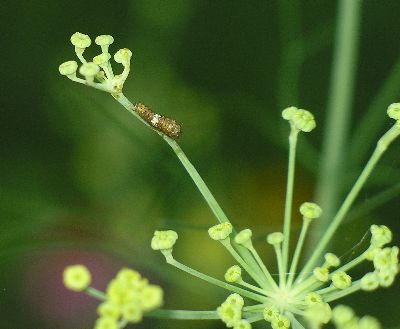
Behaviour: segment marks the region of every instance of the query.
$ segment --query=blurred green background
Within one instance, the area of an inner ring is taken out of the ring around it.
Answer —
[[[160,254],[152,251],[149,243],[154,229],[176,229],[180,235],[176,250],[177,258],[190,266],[221,278],[226,268],[234,263],[220,245],[208,239],[206,229],[217,222],[169,147],[153,132],[129,115],[107,94],[73,83],[58,74],[58,64],[76,57],[68,38],[77,31],[91,35],[110,34],[116,38],[111,50],[127,47],[133,51],[133,69],[123,91],[134,102],[140,101],[182,123],[183,133],[180,143],[237,228],[252,228],[256,236],[256,245],[268,263],[275,265],[271,250],[264,242],[265,234],[281,229],[286,178],[287,125],[281,120],[280,112],[285,106],[296,105],[311,110],[319,123],[318,130],[300,139],[294,206],[312,198],[323,131],[330,75],[337,3],[333,1],[208,1],[204,0],[60,1],[18,1],[2,0],[1,5],[1,81],[0,196],[0,329],[69,329],[90,328],[94,322],[97,302],[85,296],[66,291],[61,282],[63,267],[75,263],[85,263],[93,273],[95,287],[102,289],[122,266],[133,267],[166,290],[165,308],[213,310],[226,298],[226,293],[167,266]],[[384,112],[388,104],[399,100],[400,82],[398,1],[381,2],[364,0],[351,140],[358,141],[343,160],[347,175],[339,183],[343,192],[351,185],[380,133],[391,125]],[[387,154],[356,202],[365,205],[378,193],[389,189],[390,196],[383,206],[356,214],[341,227],[334,250],[343,255],[360,241],[371,223],[384,223],[393,229],[397,245],[399,241],[399,193],[400,144],[396,143]],[[358,293],[344,300],[360,313],[378,316],[387,328],[400,328],[399,285],[397,281],[392,288],[371,293]],[[225,328],[220,321],[198,322],[160,321],[146,319],[138,328]],[[300,218],[295,217],[293,234],[299,231]],[[93,45],[86,54],[96,56],[99,49]],[[356,129],[363,119],[363,129]],[[361,245],[351,252],[363,250]]]

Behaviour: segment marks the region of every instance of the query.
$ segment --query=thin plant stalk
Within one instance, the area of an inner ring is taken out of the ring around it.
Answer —
[[[360,28],[361,4],[361,0],[340,0],[337,19],[337,26],[335,46],[333,61],[333,66],[328,99],[327,116],[325,127],[325,134],[323,138],[322,158],[316,194],[318,202],[324,210],[324,214],[323,218],[316,227],[317,231],[323,232],[330,221],[336,207],[337,207],[340,194],[340,184],[337,184],[345,169],[342,165],[348,137],[354,91],[358,43]]]

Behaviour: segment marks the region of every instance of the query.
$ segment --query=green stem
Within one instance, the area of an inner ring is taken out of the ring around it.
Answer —
[[[228,218],[199,174],[184,153],[177,142],[156,129],[143,120],[133,109],[133,104],[122,93],[113,95],[113,96],[127,111],[162,137],[173,150],[200,192],[204,198],[213,213],[220,223],[229,222]],[[261,274],[262,274],[253,258],[251,256],[250,252],[241,246],[238,246],[238,251],[251,267]]]
[[[89,295],[90,296],[103,301],[107,300],[107,298],[105,294],[101,291],[96,289],[97,288],[89,287],[86,290],[85,288],[85,293]]]
[[[303,218],[303,222],[298,242],[296,247],[291,266],[289,272],[288,285],[287,283],[289,289],[290,288],[293,282],[294,278],[301,252],[305,239],[308,228],[310,224],[310,220],[305,218],[304,220]]]
[[[340,184],[337,183],[345,169],[343,166],[350,121],[351,106],[353,100],[357,53],[360,26],[361,4],[361,0],[340,0],[337,19],[337,27],[335,45],[335,49],[333,57],[333,69],[331,78],[325,130],[325,134],[323,138],[322,157],[318,183],[316,190],[318,202],[324,210],[324,219],[317,224],[320,232],[323,231],[330,221],[338,202]]]
[[[262,287],[266,289],[267,289],[267,287],[264,280],[263,281],[263,277],[260,277],[247,263],[235,250],[232,246],[228,237],[227,239],[221,240],[220,241],[223,246],[230,252],[233,257],[246,271],[253,279],[258,284]]]
[[[127,110],[138,119],[144,123],[155,131],[162,136],[164,140],[168,143],[173,150],[184,167],[203,196],[212,211],[220,223],[229,222],[227,217],[209,189],[195,168],[191,163],[182,150],[176,141],[165,135],[160,132],[152,127],[143,120],[139,116],[133,109],[133,105],[122,93],[113,97]]]
[[[159,309],[161,310],[156,310],[149,313],[145,314],[146,317],[166,319],[189,320],[208,320],[221,319],[216,311],[200,311],[178,310],[171,310]]]
[[[194,276],[203,280],[210,283],[225,289],[239,294],[243,296],[262,303],[268,301],[268,298],[260,295],[232,285],[204,274],[189,267],[179,262],[172,258],[167,258],[167,263],[174,266],[183,271]]]
[[[271,298],[273,295],[269,292],[266,290],[253,285],[246,282],[242,280],[236,283],[238,283],[239,284],[262,295],[264,295]]]
[[[251,244],[248,248],[255,259],[257,263],[262,270],[268,282],[272,289],[274,289],[276,292],[278,289],[278,287],[275,281],[266,267],[264,263],[260,257],[258,253],[252,245]]]
[[[288,170],[288,174],[286,192],[285,208],[284,217],[284,222],[283,231],[284,237],[282,249],[282,267],[283,273],[287,273],[286,272],[288,265],[289,251],[290,237],[291,217],[292,213],[293,193],[294,182],[295,166],[296,148],[298,137],[299,130],[292,128],[289,137],[289,149]],[[283,281],[279,284],[285,286],[286,275],[285,277],[284,275]]]
[[[360,119],[359,123],[353,132],[351,140],[350,150],[351,162],[353,167],[357,167],[366,156],[369,150],[370,142],[376,138],[381,130],[385,125],[386,119],[382,114],[382,108],[384,108],[394,99],[398,98],[400,87],[400,57],[394,64],[391,69],[383,84],[365,112]]]
[[[366,252],[364,252],[364,253],[357,257],[351,261],[342,266],[333,272],[332,271],[331,275],[339,271],[343,271],[345,272],[353,268],[362,262],[366,259]]]
[[[176,141],[164,135],[163,136],[164,140],[169,144],[188,173],[204,198],[212,211],[220,223],[229,222],[227,217],[209,189],[195,168],[188,159]]]
[[[283,261],[282,256],[281,245],[279,244],[274,244],[273,246],[276,254],[278,267],[279,275],[279,286],[280,288],[284,288],[285,286],[285,279],[286,273],[283,268]]]
[[[318,260],[320,256],[328,244],[347,213],[376,165],[386,150],[396,137],[397,138],[400,134],[400,123],[396,123],[392,128],[387,131],[379,140],[375,149],[372,155],[349,193],[334,218],[317,245],[317,246],[296,281],[301,282],[304,277],[311,269]]]
[[[339,299],[355,292],[361,289],[360,279],[359,281],[354,282],[350,287],[345,289],[338,292],[334,292],[326,296],[326,298],[324,295],[324,301],[328,303],[335,300]]]

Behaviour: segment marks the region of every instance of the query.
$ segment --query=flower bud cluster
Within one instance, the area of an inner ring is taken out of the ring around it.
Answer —
[[[148,280],[144,278],[137,272],[130,269],[124,268],[118,272],[116,276],[108,285],[106,292],[106,301],[99,305],[97,310],[99,317],[96,322],[95,329],[108,328],[119,328],[119,323],[121,320],[127,323],[136,323],[142,321],[143,313],[148,312],[160,307],[163,301],[163,290],[158,286],[149,284]]]
[[[349,307],[344,305],[338,305],[333,309],[332,314],[332,321],[335,325],[337,329],[346,329],[350,328],[363,329],[381,329],[381,325],[378,320],[371,316],[364,316],[361,318],[355,315],[354,311]]]
[[[244,304],[244,300],[239,294],[235,293],[228,296],[226,300],[217,308],[217,312],[221,319],[226,325],[229,328],[233,327],[235,329],[251,329],[251,324],[242,318],[242,311]]]
[[[371,291],[379,287],[388,287],[392,285],[396,276],[399,272],[399,262],[398,258],[399,250],[397,246],[381,248],[392,241],[392,233],[389,228],[383,225],[372,225],[370,230],[372,235],[371,240],[371,245],[366,254],[367,259],[373,262],[375,271],[366,274],[361,280],[361,288],[367,291]]]
[[[292,128],[297,130],[298,131],[309,132],[316,128],[316,123],[314,117],[311,112],[308,111],[303,109],[299,109],[296,107],[290,107],[285,109],[282,113],[282,117],[290,123]]]
[[[77,32],[71,36],[71,43],[75,48],[75,52],[81,63],[79,69],[76,61],[69,61],[62,63],[59,67],[60,74],[66,76],[73,81],[86,84],[90,86],[116,95],[121,92],[125,81],[129,75],[130,69],[130,63],[132,52],[128,49],[124,48],[117,51],[114,56],[114,61],[123,65],[123,72],[119,75],[114,75],[110,61],[112,56],[109,52],[109,46],[114,42],[114,38],[109,35],[101,35],[96,37],[95,42],[101,49],[101,53],[93,58],[92,61],[87,61],[84,56],[84,52],[92,43],[88,35]],[[76,74],[78,72],[84,79],[78,78]]]
[[[270,322],[273,329],[286,329],[290,328],[291,323],[289,319],[284,315],[280,313],[277,307],[273,304],[272,304],[268,306],[263,310],[263,316],[265,321]]]

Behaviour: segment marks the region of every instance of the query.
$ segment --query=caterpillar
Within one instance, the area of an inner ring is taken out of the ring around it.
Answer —
[[[138,103],[133,106],[133,110],[145,121],[150,125],[162,133],[173,139],[178,139],[181,133],[181,125],[176,122],[175,120],[153,112],[152,110],[142,103]]]

